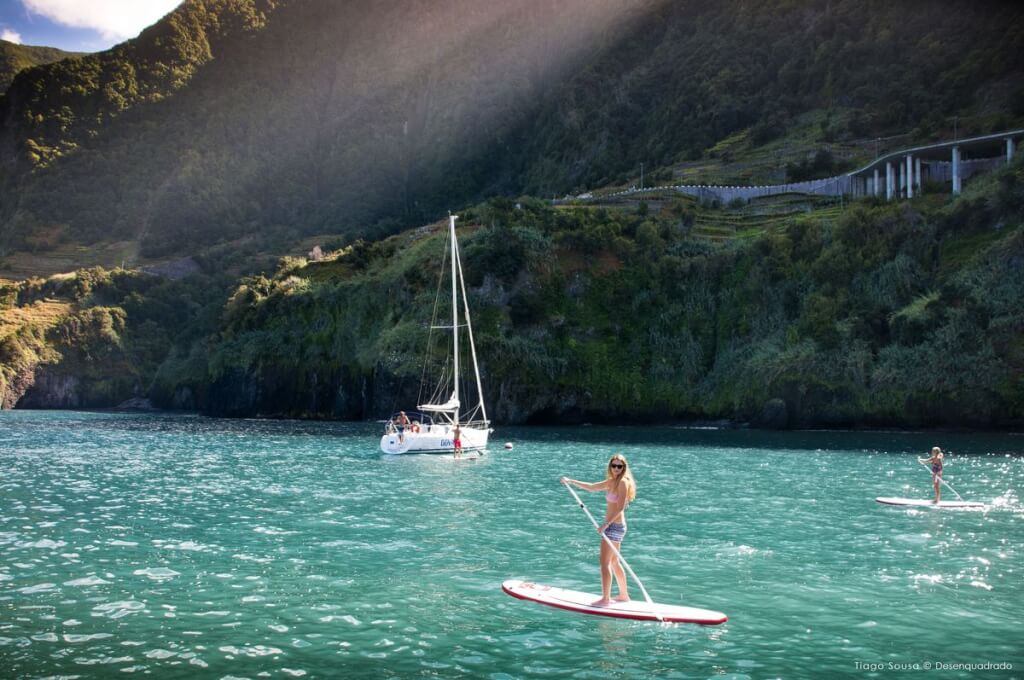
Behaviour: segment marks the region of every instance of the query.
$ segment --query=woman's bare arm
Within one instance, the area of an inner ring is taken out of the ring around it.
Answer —
[[[588,483],[563,477],[561,482],[571,485],[576,486],[586,491],[590,492],[604,490],[608,488],[609,482],[612,480],[606,480],[596,483]]]

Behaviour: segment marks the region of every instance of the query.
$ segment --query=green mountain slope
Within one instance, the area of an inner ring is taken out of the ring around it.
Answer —
[[[905,146],[952,135],[953,116],[959,116],[959,133],[1009,127],[1024,120],[1024,74],[1015,56],[1024,48],[1024,10],[1014,3],[893,3],[822,0],[803,2],[676,2],[651,15],[639,33],[593,61],[540,116],[523,155],[527,191],[544,194],[573,187],[598,187],[637,178],[639,163],[646,163],[649,172],[709,156],[744,162],[752,160],[758,149],[781,137],[784,143],[771,149],[779,165],[859,140],[873,152],[875,137],[914,132],[897,140]],[[814,127],[807,128],[805,117],[819,111]],[[730,143],[730,138],[740,131],[745,144]],[[784,175],[760,180],[788,181]]]
[[[150,256],[190,253],[203,246],[256,233],[291,238],[317,233],[383,235],[495,193],[548,195],[631,179],[641,163],[665,178],[688,161],[716,151],[718,142],[743,132],[746,147],[726,151],[753,155],[760,146],[782,138],[813,154],[819,145],[915,129],[915,139],[942,135],[956,114],[962,132],[1019,123],[1024,115],[1024,83],[1016,61],[1022,46],[1024,8],[1009,2],[868,3],[838,0],[748,2],[525,0],[486,6],[467,0],[409,3],[392,0],[190,0],[138,38],[105,53],[33,70],[0,101],[0,251],[45,250],[66,241],[133,240]],[[820,122],[808,129],[804,116],[819,111]]]
[[[281,2],[191,0],[133,42],[68,66],[35,72],[36,79],[17,82],[0,105],[4,123],[0,139],[14,160],[3,167],[2,236],[9,248],[37,233],[39,225],[57,225],[59,239],[138,238],[149,253],[176,252],[254,232],[299,234],[362,229],[380,219],[419,219],[478,192],[493,179],[493,170],[480,165],[483,149],[494,149],[544,89],[562,80],[577,58],[611,39],[602,35],[615,5],[617,21],[624,21],[621,8],[640,3],[523,1],[491,6],[465,0],[410,4],[393,0]],[[49,199],[59,190],[65,197],[59,204]]]
[[[81,53],[67,52],[56,48],[15,44],[8,41],[0,40],[0,91],[6,90],[18,72],[35,66],[59,61],[71,57],[79,56]]]
[[[879,136],[905,145],[952,135],[1024,126],[1024,74],[1019,67],[1024,10],[1014,3],[801,1],[517,0],[501,4],[459,0],[189,0],[137,39],[101,54],[36,67],[20,74],[0,100],[0,254],[10,271],[27,273],[60,263],[174,260],[176,281],[118,268],[0,283],[0,406],[110,406],[132,397],[219,415],[369,418],[414,401],[441,237],[431,225],[447,209],[457,209],[488,400],[499,422],[729,418],[771,426],[927,425],[1020,426],[1024,423],[1024,276],[1024,177],[1020,164],[971,180],[961,198],[930,192],[898,205],[785,196],[722,209],[664,192],[585,205],[550,205],[550,196],[635,182],[642,162],[649,181],[692,178],[762,181],[833,171],[872,155]],[[308,251],[317,242],[331,253],[320,262],[267,256]]]

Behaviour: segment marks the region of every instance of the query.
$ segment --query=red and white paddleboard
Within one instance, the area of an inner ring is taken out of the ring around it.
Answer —
[[[929,507],[938,508],[972,508],[985,507],[985,503],[980,502],[962,501],[941,501],[936,504],[931,500],[900,498],[878,497],[876,501],[883,504],[901,506]]]
[[[584,614],[645,621],[659,621],[658,614],[664,622],[679,623],[691,623],[703,625],[718,625],[727,621],[727,616],[723,613],[709,610],[680,606],[657,604],[653,606],[644,600],[624,602],[614,602],[610,605],[598,607],[590,604],[601,597],[597,595],[514,579],[502,583],[502,591],[516,598],[531,601],[553,607]]]

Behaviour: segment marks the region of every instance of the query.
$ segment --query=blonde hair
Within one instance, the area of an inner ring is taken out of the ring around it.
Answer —
[[[628,462],[623,454],[617,452],[608,460],[607,479],[614,479],[611,467],[611,463],[617,460],[624,464],[625,468],[623,473],[621,479],[626,485],[627,498],[631,502],[636,498],[636,484],[631,472]]]

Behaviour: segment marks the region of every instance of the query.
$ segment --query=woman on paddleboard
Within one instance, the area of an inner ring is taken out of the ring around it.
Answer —
[[[624,512],[626,507],[636,497],[636,485],[625,457],[617,453],[609,459],[605,481],[595,483],[587,483],[563,477],[559,480],[564,484],[572,485],[587,491],[605,491],[607,505],[604,525],[598,528],[599,533],[613,543],[616,550],[621,550],[621,543],[627,530]],[[613,573],[620,592],[614,601],[629,602],[628,585],[625,573],[615,553],[603,538],[600,547],[599,561],[602,584],[602,598],[593,604],[597,606],[605,606],[612,603],[611,592],[611,584]]]
[[[932,479],[935,495],[934,504],[940,503],[944,455],[941,449],[936,446],[931,451],[931,456],[928,458],[918,458],[919,462],[926,465],[930,465],[933,477]]]

